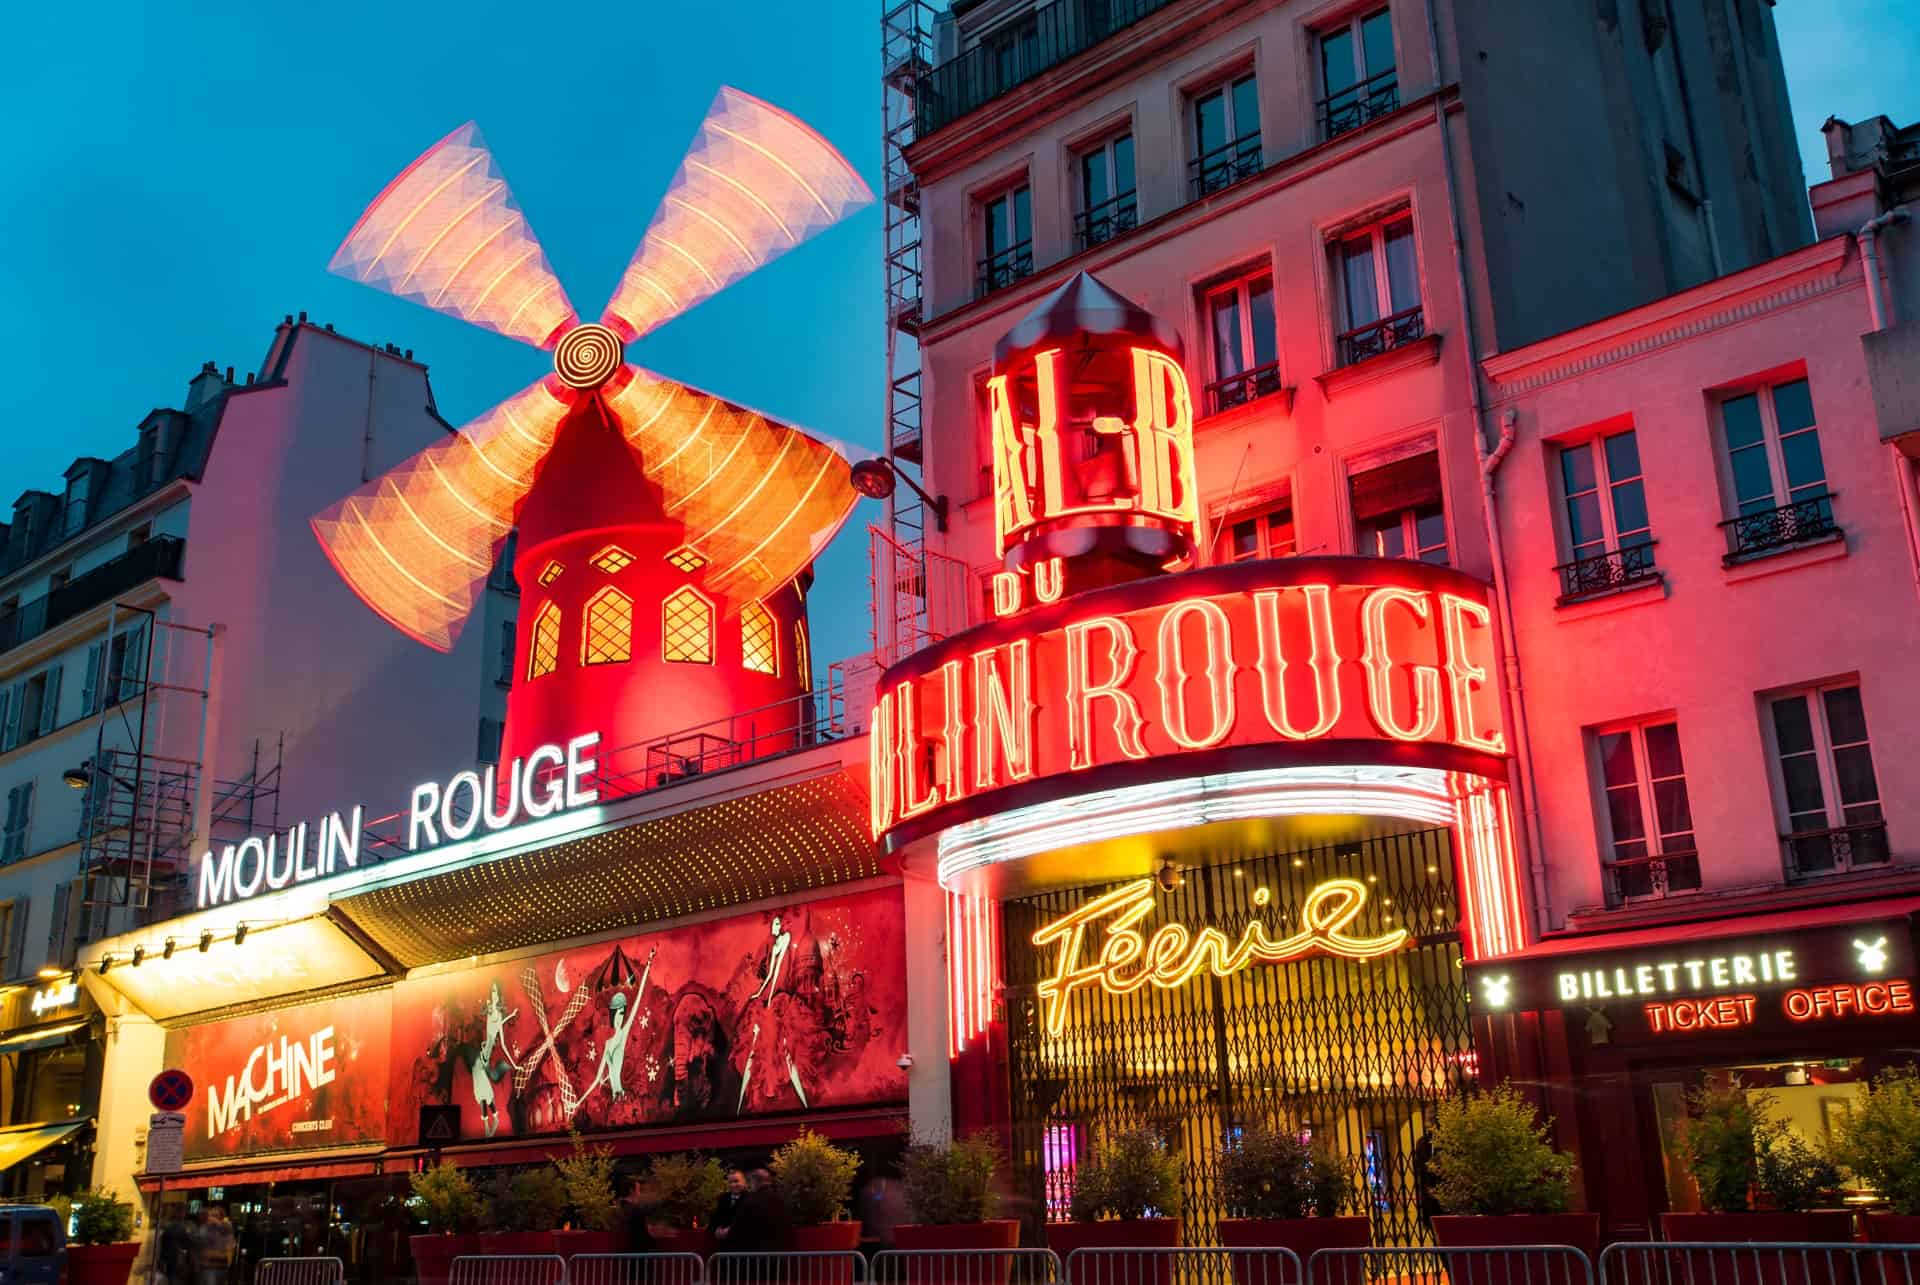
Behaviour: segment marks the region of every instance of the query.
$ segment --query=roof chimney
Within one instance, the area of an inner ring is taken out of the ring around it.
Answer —
[[[223,381],[218,368],[212,361],[207,361],[190,382],[188,395],[183,410],[189,415],[216,399],[225,389],[229,381]]]

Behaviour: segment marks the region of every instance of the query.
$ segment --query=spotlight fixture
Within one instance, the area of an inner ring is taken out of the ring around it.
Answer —
[[[209,929],[203,930],[199,937],[198,950],[202,953],[208,952],[213,941],[213,932]]]
[[[92,775],[91,760],[67,769],[63,772],[62,779],[71,789],[84,789],[90,784]]]
[[[137,967],[141,966],[146,954],[146,950],[144,945],[137,945],[132,949],[131,960],[132,966]]]
[[[233,940],[236,946],[243,944],[248,932],[248,926],[245,922],[241,922],[236,927]]]
[[[1184,880],[1179,866],[1171,858],[1162,862],[1156,874],[1156,880],[1162,891],[1171,892],[1182,886]]]
[[[870,498],[885,499],[893,495],[899,482],[904,481],[934,513],[937,531],[947,531],[948,501],[947,496],[933,496],[909,475],[901,472],[889,459],[876,457],[857,462],[851,466],[851,484],[857,492]]]
[[[114,961],[111,955],[103,955],[98,965],[97,972],[102,975],[107,973],[111,967]]]
[[[164,940],[162,955],[163,960],[170,960],[175,952],[176,946],[175,938],[169,937]]]

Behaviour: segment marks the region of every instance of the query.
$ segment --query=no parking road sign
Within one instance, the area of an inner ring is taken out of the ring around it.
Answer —
[[[153,1078],[149,1087],[150,1102],[159,1112],[178,1112],[183,1110],[192,1099],[194,1086],[192,1078],[184,1071],[176,1068],[164,1070]]]

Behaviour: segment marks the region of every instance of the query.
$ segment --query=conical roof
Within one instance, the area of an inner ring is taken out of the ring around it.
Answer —
[[[1172,326],[1137,303],[1116,292],[1092,274],[1082,271],[1053,291],[1000,339],[995,348],[995,368],[1004,369],[1024,354],[1088,339],[1142,339],[1180,359],[1183,349],[1178,332]]]
[[[562,423],[517,516],[521,549],[529,549],[544,541],[576,531],[618,526],[671,527],[659,488],[645,476],[640,460],[597,395],[582,398]]]

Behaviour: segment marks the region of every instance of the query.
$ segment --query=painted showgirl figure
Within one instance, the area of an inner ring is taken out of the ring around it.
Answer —
[[[495,1086],[516,1064],[512,1049],[506,1038],[506,1026],[518,1016],[518,1010],[507,1011],[500,986],[496,979],[491,985],[484,1009],[485,1023],[483,1040],[471,1063],[473,1094],[480,1111],[486,1137],[494,1137],[498,1127],[498,1108]],[[502,1059],[496,1063],[492,1054],[497,1044]]]
[[[795,939],[783,916],[772,917],[761,980],[742,1007],[738,1029],[749,1033],[736,1043],[746,1051],[741,1070],[742,1083],[736,1113],[742,1112],[750,1095],[758,1105],[777,1101],[790,1088],[803,1110],[811,1105],[806,1084],[817,1074],[826,1043],[823,1016],[796,987]]]

